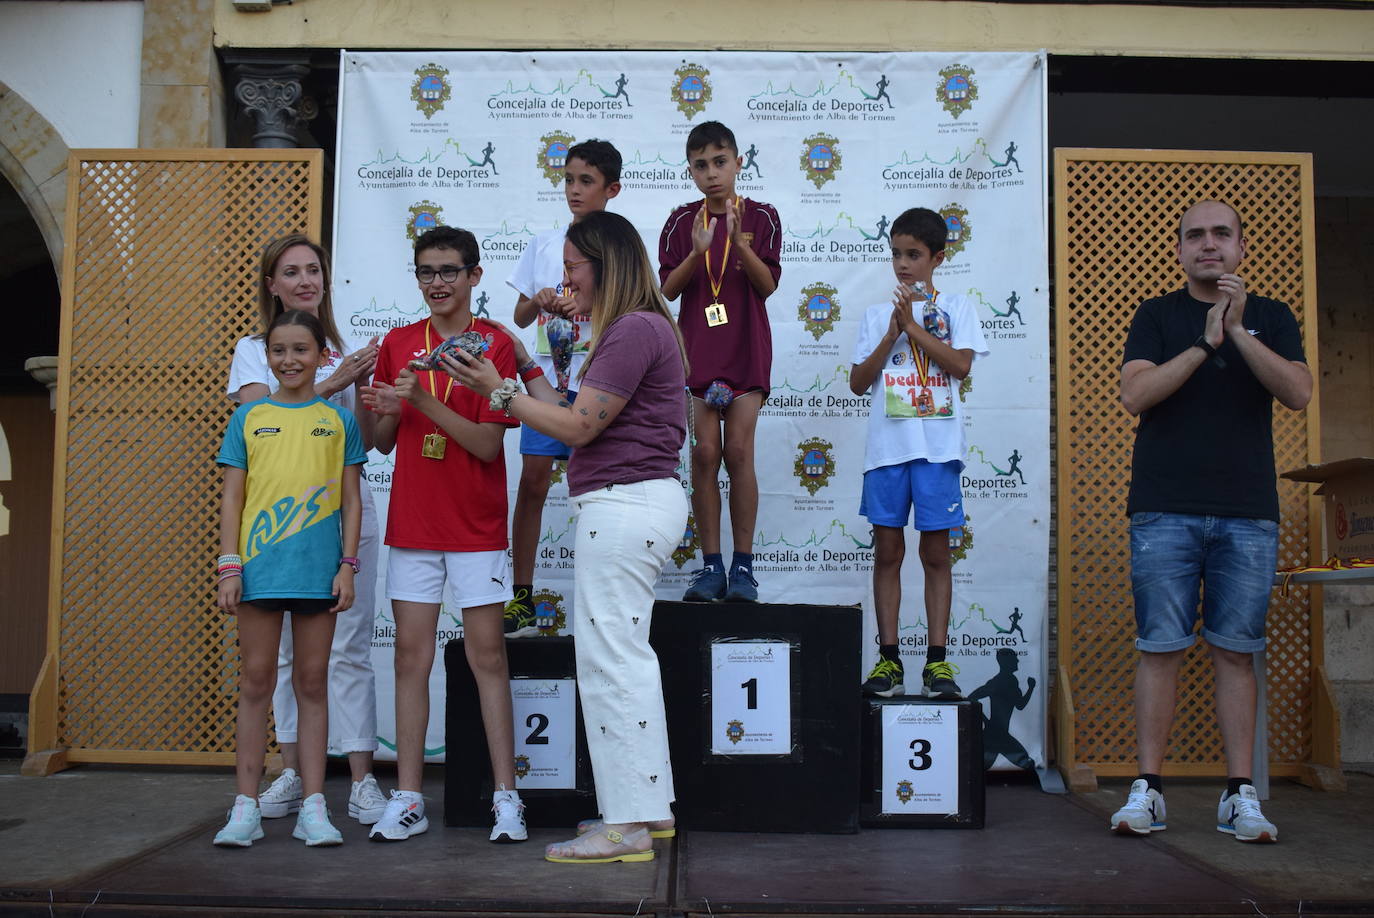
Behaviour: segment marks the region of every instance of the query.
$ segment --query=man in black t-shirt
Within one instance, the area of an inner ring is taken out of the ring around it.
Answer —
[[[1228,786],[1218,805],[1217,829],[1246,842],[1276,842],[1278,830],[1263,815],[1249,775],[1254,748],[1256,687],[1251,655],[1265,646],[1264,621],[1276,563],[1279,520],[1271,426],[1273,398],[1294,411],[1306,406],[1313,392],[1297,323],[1285,304],[1246,292],[1244,280],[1235,273],[1247,251],[1238,212],[1224,202],[1202,201],[1185,210],[1178,228],[1177,255],[1187,277],[1186,288],[1142,303],[1127,338],[1121,374],[1121,402],[1138,421],[1127,510],[1130,517],[1132,576],[1139,658],[1135,681],[1135,711],[1140,777],[1132,784],[1127,803],[1110,820],[1113,831],[1143,836],[1166,827],[1160,775],[1175,710],[1178,671],[1186,649],[1195,643],[1201,590],[1201,636],[1207,640],[1214,669],[1217,713],[1228,770]]]

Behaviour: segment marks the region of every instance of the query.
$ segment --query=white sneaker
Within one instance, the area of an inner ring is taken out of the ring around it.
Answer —
[[[1150,788],[1144,779],[1137,779],[1132,783],[1126,804],[1112,816],[1109,828],[1120,834],[1148,835],[1153,832],[1166,830],[1166,812],[1164,798],[1160,793]]]
[[[376,823],[384,813],[387,802],[372,774],[367,774],[362,781],[353,782],[348,804],[348,816],[357,820],[363,825],[371,825]]]
[[[213,841],[213,845],[228,847],[250,847],[254,841],[265,837],[261,825],[261,815],[258,803],[251,797],[241,794],[236,796],[234,804],[227,815],[227,823],[217,834]]]
[[[528,836],[524,813],[525,807],[516,791],[501,790],[494,793],[493,802],[494,826],[489,837],[490,841],[500,843],[512,843],[526,841]]]
[[[301,779],[294,769],[286,768],[258,798],[262,818],[281,818],[300,810],[303,795],[303,787]]]
[[[330,821],[328,811],[323,794],[317,793],[304,799],[299,811],[297,821],[292,833],[293,837],[304,842],[308,847],[323,846],[333,846],[342,844],[342,835]]]
[[[393,790],[381,817],[373,826],[369,834],[369,840],[381,842],[405,840],[413,836],[427,831],[428,825],[422,796],[419,792]]]
[[[1241,785],[1239,792],[1229,796],[1223,791],[1218,805],[1217,826],[1218,831],[1235,836],[1238,841],[1247,842],[1270,843],[1277,841],[1277,828],[1262,815],[1257,791],[1251,784]]]

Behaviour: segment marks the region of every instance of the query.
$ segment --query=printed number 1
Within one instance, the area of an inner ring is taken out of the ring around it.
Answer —
[[[915,756],[909,760],[909,765],[912,770],[920,771],[930,768],[932,764],[932,760],[929,754],[931,747],[930,741],[923,739],[914,739],[909,745]]]
[[[743,683],[742,682],[740,687],[746,690],[747,696],[747,709],[752,710],[757,709],[757,678],[755,677]]]
[[[534,728],[525,741],[526,745],[547,745],[550,741],[548,737],[543,735],[549,724],[549,719],[545,714],[535,712],[526,717],[526,726]]]

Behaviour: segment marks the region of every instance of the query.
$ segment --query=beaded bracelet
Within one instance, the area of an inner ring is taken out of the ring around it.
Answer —
[[[242,578],[241,571],[232,571],[221,572],[218,578],[218,583],[236,577]]]
[[[243,563],[243,559],[241,555],[237,554],[223,554],[218,557],[217,563],[221,568],[227,564],[237,565],[241,567]]]

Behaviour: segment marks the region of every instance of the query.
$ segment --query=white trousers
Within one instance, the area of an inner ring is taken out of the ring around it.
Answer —
[[[672,478],[609,486],[572,499],[577,513],[574,605],[578,685],[600,812],[608,823],[644,822],[669,818],[674,796],[659,661],[648,641],[655,586],[664,565],[682,537],[689,509],[681,483]]]
[[[361,751],[375,751],[378,747],[375,678],[371,660],[371,644],[374,627],[379,548],[377,515],[367,482],[362,479],[360,491],[363,511],[358,556],[361,570],[355,578],[355,599],[351,608],[337,614],[328,670],[329,752],[337,754]],[[283,621],[273,705],[278,742],[289,743],[297,742],[297,707],[291,681],[293,649],[290,615],[285,615]]]

